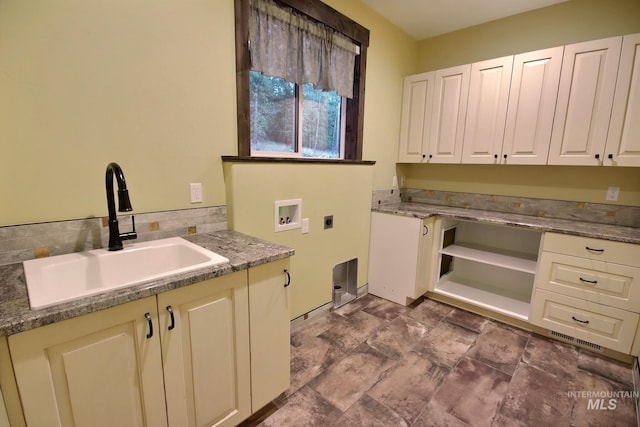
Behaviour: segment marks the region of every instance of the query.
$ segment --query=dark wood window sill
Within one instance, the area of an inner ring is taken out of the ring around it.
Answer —
[[[314,158],[300,158],[278,157],[262,157],[240,156],[222,156],[222,162],[237,162],[260,163],[292,163],[333,164],[356,165],[374,165],[376,161],[358,160],[328,159]]]

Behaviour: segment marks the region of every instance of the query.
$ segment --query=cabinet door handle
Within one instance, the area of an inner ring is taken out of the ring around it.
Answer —
[[[169,313],[171,322],[169,326],[168,325],[168,330],[173,330],[175,327],[175,320],[174,313],[172,309],[171,305],[170,305],[166,307],[166,309]]]
[[[422,226],[424,227],[424,231],[423,236],[429,235],[428,234],[428,226],[426,225]]]
[[[153,326],[152,319],[150,313],[146,312],[148,313],[145,313],[145,317],[147,320],[149,329],[149,333],[146,336],[147,339],[151,338],[153,335]]]
[[[581,277],[579,279],[581,282],[594,285],[598,283],[597,280],[591,280],[585,279]]]
[[[577,322],[584,324],[588,324],[590,322],[587,320],[582,320],[578,319],[574,316],[572,316],[572,319]]]
[[[284,269],[284,272],[286,276],[286,281],[284,285],[284,287],[288,287],[291,283],[291,278],[290,274],[287,269]]]
[[[592,247],[586,246],[585,249],[589,251],[594,252],[603,253],[604,251],[604,249],[590,248]]]

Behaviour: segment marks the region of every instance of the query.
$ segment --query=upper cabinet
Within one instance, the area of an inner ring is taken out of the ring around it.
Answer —
[[[603,161],[604,165],[625,166],[640,166],[640,33],[623,37],[621,56],[614,98],[613,107]]]
[[[423,152],[423,141],[428,139],[433,97],[434,75],[433,71],[416,75],[409,76],[404,79],[401,129],[399,149],[399,162],[421,162],[426,156]]]
[[[504,139],[502,150],[502,162],[508,164],[543,165],[547,163],[559,83],[563,52],[563,46],[516,55],[514,59]]]
[[[399,151],[399,162],[460,163],[462,155],[463,138],[469,88],[471,64],[406,77],[404,81],[403,107]]]
[[[462,163],[499,163],[502,149],[502,144],[504,133],[513,61],[513,55],[501,58],[484,61],[472,64],[467,115],[464,138]]]
[[[460,163],[462,155],[463,140],[471,71],[471,64],[435,71],[435,78],[433,102],[429,137],[425,152],[427,161],[434,163]]]
[[[489,60],[416,75],[405,78],[399,157],[399,162],[512,164],[545,165],[640,166],[640,34],[568,45]]]
[[[548,163],[562,165],[601,165],[602,161],[611,113],[621,47],[622,37],[615,37],[565,46],[559,91]]]

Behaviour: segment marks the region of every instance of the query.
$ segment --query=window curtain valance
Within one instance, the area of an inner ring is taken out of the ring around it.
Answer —
[[[309,82],[317,89],[329,91],[334,90],[338,95],[353,98],[353,89],[355,58],[359,51],[359,47],[346,37],[327,26],[313,21],[277,4],[272,0],[250,0],[250,35],[251,69],[267,75],[277,77],[301,85]]]

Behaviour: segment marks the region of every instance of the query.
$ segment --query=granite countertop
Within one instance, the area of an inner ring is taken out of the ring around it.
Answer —
[[[232,231],[226,230],[189,236],[184,238],[230,259],[228,263],[149,282],[141,285],[112,291],[53,306],[38,310],[30,310],[23,267],[22,263],[0,266],[0,335],[10,335],[62,320],[78,316],[150,296],[173,289],[185,286],[294,255],[293,249]]]
[[[635,244],[640,244],[640,228],[618,226],[563,219],[559,219],[473,209],[406,202],[375,206],[371,211],[423,218],[428,218],[434,216],[439,216],[464,220],[470,220],[500,225],[506,225],[527,228],[546,232],[550,232],[616,241]]]

